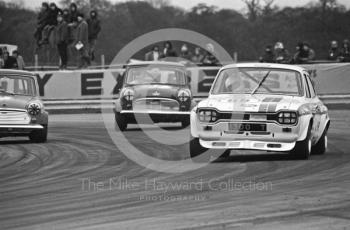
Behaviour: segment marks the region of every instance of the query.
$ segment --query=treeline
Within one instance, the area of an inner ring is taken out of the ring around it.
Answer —
[[[220,9],[204,4],[200,4],[188,11],[173,6],[163,0],[135,1],[113,4],[105,0],[77,0],[78,6],[87,14],[91,7],[98,10],[102,24],[102,31],[98,40],[97,53],[105,55],[108,64],[122,47],[137,37],[151,31],[166,28],[182,28],[197,31],[215,40],[220,44],[230,53],[237,52],[240,61],[257,60],[263,52],[266,45],[273,44],[278,41],[282,41],[292,54],[299,41],[308,41],[316,53],[316,59],[326,59],[328,53],[330,40],[336,40],[340,42],[346,38],[350,38],[350,11],[343,6],[338,4],[333,0],[321,0],[314,4],[309,4],[304,7],[279,9],[272,4],[256,5],[250,5],[257,2],[253,0],[245,0],[249,10],[246,15],[231,9]],[[0,43],[18,44],[20,50],[27,62],[33,63],[35,48],[34,35],[37,12],[22,8],[20,5],[10,4],[0,1]],[[60,7],[64,8],[72,1],[62,0]],[[142,58],[145,50],[136,54],[136,58]],[[181,44],[174,43],[178,50]]]

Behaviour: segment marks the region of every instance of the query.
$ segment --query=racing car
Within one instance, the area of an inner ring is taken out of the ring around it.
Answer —
[[[258,63],[226,65],[219,71],[209,93],[209,97],[198,104],[191,112],[191,128],[190,157],[194,160],[207,161],[214,155],[218,157],[229,157],[232,150],[258,150],[272,152],[287,152],[299,159],[308,159],[311,154],[324,154],[327,149],[327,133],[330,126],[330,120],[327,108],[318,97],[314,88],[314,84],[306,70],[298,66]]]
[[[116,101],[114,110],[116,123],[121,132],[127,129],[128,124],[155,123],[166,122],[164,123],[177,122],[181,122],[183,128],[190,125],[190,111],[195,106],[190,88],[190,77],[184,65],[178,63],[161,61],[154,62],[138,62],[127,65],[122,79],[123,83],[119,99]]]
[[[15,70],[9,70],[1,69],[0,72],[0,138],[4,137],[21,136],[28,136],[31,141],[37,143],[46,142],[48,133],[48,114],[45,110],[42,102],[39,97],[39,90],[36,76],[30,72]]]

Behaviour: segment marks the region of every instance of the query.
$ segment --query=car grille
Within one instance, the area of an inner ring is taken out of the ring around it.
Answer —
[[[234,113],[224,112],[220,112],[218,115],[218,122],[229,121],[250,121],[269,122],[273,122],[277,120],[278,118],[277,114],[259,113]]]
[[[27,113],[27,111],[21,110],[0,110],[0,125],[18,125],[29,124],[31,119]]]
[[[140,99],[136,100],[133,104],[133,109],[136,110],[148,110],[167,111],[179,111],[180,107],[179,103],[175,100],[171,99],[148,98],[144,98],[146,99]]]

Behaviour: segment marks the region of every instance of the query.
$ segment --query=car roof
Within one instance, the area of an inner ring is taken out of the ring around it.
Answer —
[[[178,67],[183,67],[183,68],[186,66],[180,63],[174,62],[158,61],[136,61],[138,62],[133,62],[126,65],[128,67],[138,66],[155,65],[171,66]]]
[[[237,64],[230,64],[223,67],[222,66],[223,71],[224,69],[239,68],[266,68],[279,69],[283,69],[292,70],[300,72],[306,71],[304,68],[296,65],[281,64],[269,63],[239,63]]]
[[[34,74],[32,72],[20,70],[8,69],[0,69],[0,73],[1,75],[6,74],[18,75],[25,76],[33,76]]]

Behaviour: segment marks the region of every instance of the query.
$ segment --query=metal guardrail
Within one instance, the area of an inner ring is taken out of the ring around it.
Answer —
[[[112,109],[116,98],[105,98],[101,99],[95,98],[97,99],[62,100],[45,100],[44,103],[47,110],[54,113],[63,113],[66,111],[78,111],[83,113],[86,112],[97,112],[103,109]],[[348,95],[320,95],[320,99],[328,106],[332,109],[349,109],[350,103],[350,94]],[[206,97],[195,97],[196,103],[202,100]]]

